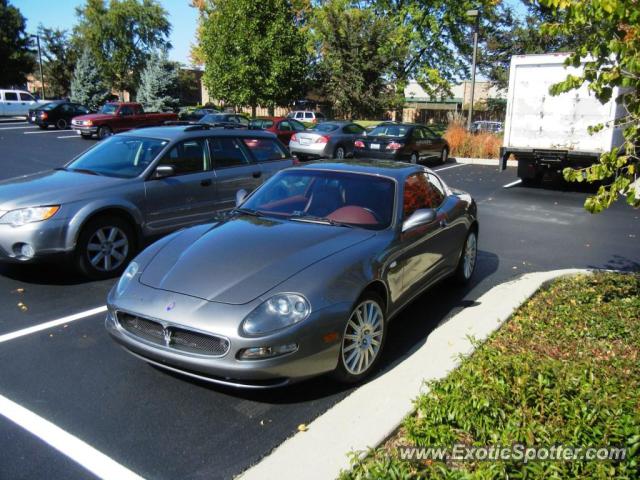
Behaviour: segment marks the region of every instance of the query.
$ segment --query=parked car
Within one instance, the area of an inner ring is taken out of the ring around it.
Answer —
[[[41,129],[47,129],[51,124],[58,129],[65,129],[69,127],[73,118],[77,116],[85,115],[90,113],[90,109],[83,105],[62,100],[48,103],[33,109],[29,109],[27,122],[38,125]]]
[[[302,123],[289,118],[279,117],[260,117],[250,121],[249,128],[269,131],[273,133],[286,145],[288,145],[294,133],[305,131],[306,127]]]
[[[479,133],[484,132],[495,133],[499,133],[503,131],[503,123],[495,121],[476,121],[472,123],[471,130],[472,133]]]
[[[337,380],[353,384],[366,378],[379,363],[388,333],[388,322],[419,294],[449,276],[463,283],[470,281],[476,264],[478,227],[476,204],[469,194],[452,190],[433,172],[421,166],[373,159],[370,163],[331,162],[310,164],[281,171],[247,198],[239,191],[239,205],[228,218],[180,231],[149,246],[128,267],[109,295],[106,328],[115,340],[140,359],[158,367],[209,382],[248,388],[275,387],[330,371]]]
[[[248,127],[250,123],[250,119],[242,114],[230,113],[217,113],[206,115],[199,120],[198,123],[213,125],[223,124],[227,123],[242,126]]]
[[[20,90],[8,90],[0,89],[0,116],[27,116],[30,109],[50,102],[50,100],[38,100],[28,92]]]
[[[251,191],[277,171],[294,164],[286,149],[273,134],[266,132],[206,127],[201,125],[146,128],[112,136],[83,153],[63,167],[0,182],[0,261],[33,262],[55,255],[69,259],[86,275],[92,278],[106,278],[122,271],[144,240],[210,219],[216,211],[233,208],[236,190],[241,189]]]
[[[328,121],[317,125],[311,129],[293,135],[289,144],[289,148],[292,153],[302,160],[317,158],[333,158],[342,159],[353,155],[354,147],[354,140],[365,134],[365,129],[359,125],[349,121]]]
[[[314,123],[319,123],[323,122],[327,120],[324,114],[318,112],[312,111],[308,111],[293,111],[288,114],[286,118],[291,118],[297,120],[301,122]]]
[[[202,108],[200,109],[196,109],[192,111],[183,113],[179,115],[179,120],[192,121],[198,121],[202,119],[205,115],[220,113],[218,110],[207,108]]]
[[[89,114],[76,117],[72,120],[72,128],[76,130],[78,134],[85,138],[89,138],[95,134],[101,140],[116,133],[146,126],[153,126],[162,125],[164,122],[177,120],[177,114],[169,112],[145,112],[142,105],[138,103],[128,102],[109,102],[104,105],[98,113]]]
[[[358,158],[367,157],[407,161],[414,163],[419,163],[426,160],[437,159],[443,164],[447,161],[450,149],[446,140],[429,128],[422,125],[406,123],[385,122],[378,125],[364,136],[354,141],[354,156]]]

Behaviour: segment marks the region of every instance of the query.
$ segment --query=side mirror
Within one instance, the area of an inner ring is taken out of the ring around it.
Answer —
[[[235,203],[236,207],[240,206],[248,195],[248,193],[245,189],[241,189],[236,192]]]
[[[437,215],[435,209],[420,209],[415,211],[412,215],[403,222],[402,229],[403,233],[414,228],[431,223],[436,220]]]
[[[153,178],[158,179],[169,177],[174,175],[175,173],[173,166],[165,165],[161,165],[156,167]]]

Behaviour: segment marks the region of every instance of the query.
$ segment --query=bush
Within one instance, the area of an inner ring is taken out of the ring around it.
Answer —
[[[626,459],[618,461],[532,461],[528,463],[512,461],[466,461],[462,462],[426,460],[412,462],[400,459],[396,449],[379,448],[363,461],[355,460],[352,471],[342,473],[342,479],[404,478],[527,479],[568,478],[640,479],[638,456],[640,445],[640,274],[601,273],[592,275],[561,279],[539,292],[515,313],[511,319],[455,371],[446,378],[429,384],[429,392],[418,397],[415,403],[417,413],[405,419],[403,427],[387,446],[400,445],[450,447],[455,444],[482,446],[503,446],[517,444],[529,446],[613,447],[626,448]]]
[[[451,122],[444,133],[444,137],[450,145],[450,154],[453,156],[475,158],[498,158],[501,145],[502,145],[502,136],[486,132],[475,134],[468,132],[464,126],[458,122]]]

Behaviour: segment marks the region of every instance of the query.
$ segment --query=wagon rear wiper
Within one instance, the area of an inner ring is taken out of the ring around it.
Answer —
[[[261,217],[265,215],[260,211],[246,208],[235,208],[231,210],[231,213],[240,213],[257,217]]]

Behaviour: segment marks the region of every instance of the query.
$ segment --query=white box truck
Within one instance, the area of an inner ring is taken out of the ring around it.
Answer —
[[[518,163],[518,176],[526,183],[537,184],[546,172],[561,173],[565,167],[583,168],[596,163],[601,154],[623,144],[622,129],[611,124],[592,136],[587,127],[612,121],[624,115],[624,108],[615,101],[620,92],[616,88],[609,103],[602,104],[585,84],[580,88],[554,97],[548,91],[553,84],[563,81],[569,74],[580,75],[582,68],[565,68],[564,62],[569,54],[514,55],[511,60],[503,147],[501,149],[501,169],[505,170],[507,158],[514,157]]]

